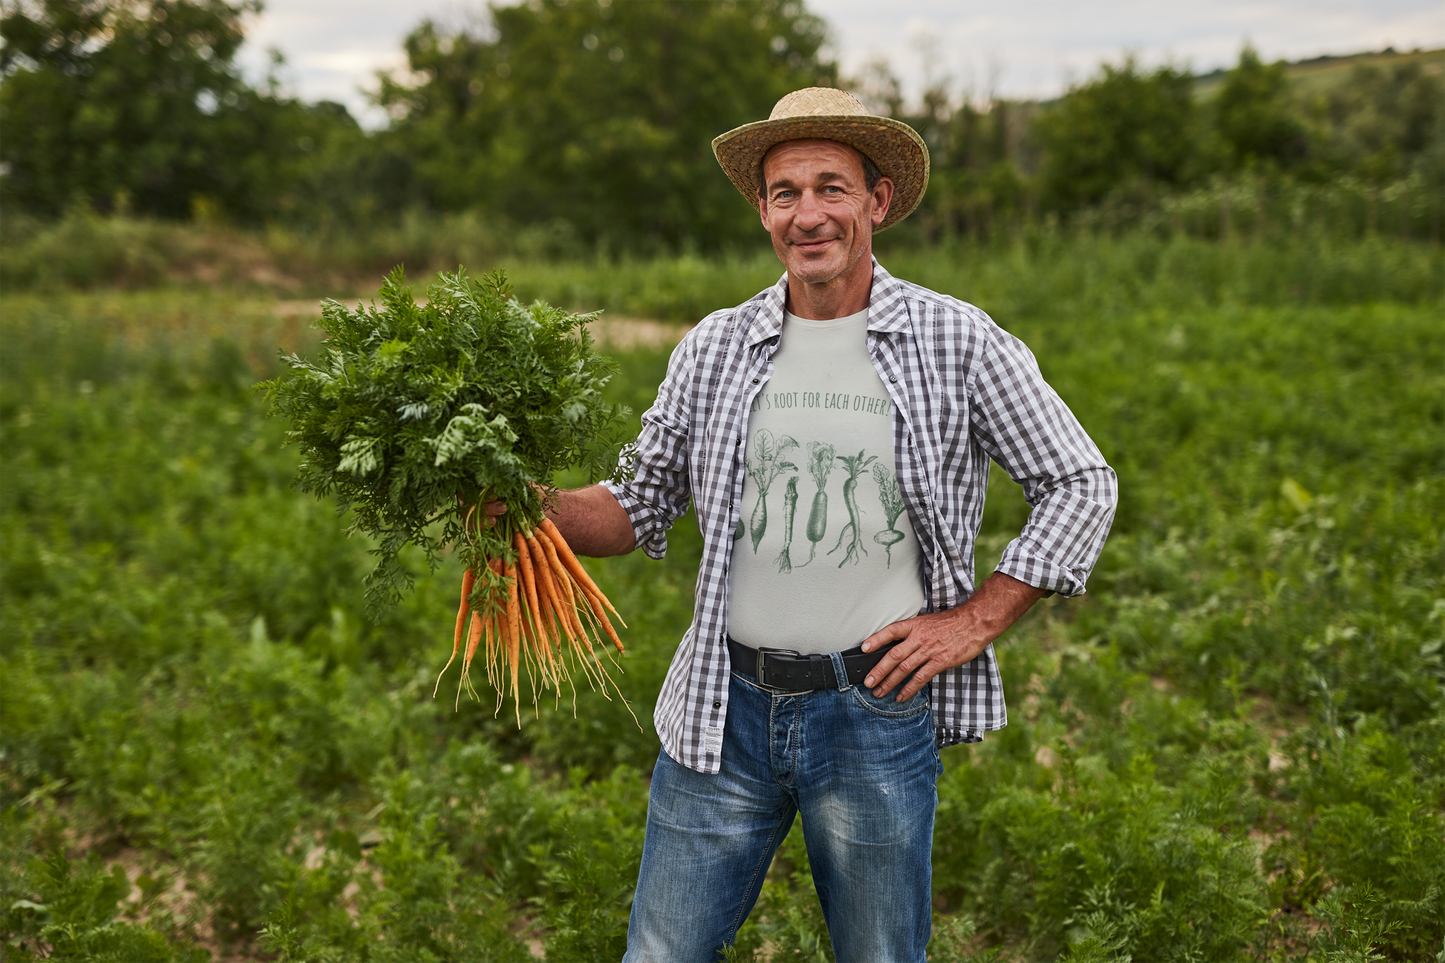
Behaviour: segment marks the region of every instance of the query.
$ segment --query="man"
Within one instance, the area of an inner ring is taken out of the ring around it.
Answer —
[[[709,316],[676,348],[654,406],[644,415],[633,481],[562,493],[551,515],[575,549],[584,554],[665,553],[667,528],[692,505],[705,540],[693,622],[672,663],[654,715],[662,746],[651,787],[647,829],[625,960],[683,963],[716,959],[750,912],[774,853],[798,812],[835,952],[839,961],[923,960],[931,922],[930,861],[940,746],[973,741],[1006,723],[992,641],[1047,593],[1078,595],[1107,535],[1116,497],[1115,476],[1068,409],[1042,379],[1029,351],[974,307],[890,277],[872,257],[872,234],[908,216],[928,183],[927,147],[906,124],[870,115],[851,94],[817,87],[784,96],[768,119],[719,136],[713,149],[732,181],[755,206],[787,271],[782,281],[744,304]],[[973,553],[991,458],[1022,485],[1033,513],[991,576],[975,587]]]

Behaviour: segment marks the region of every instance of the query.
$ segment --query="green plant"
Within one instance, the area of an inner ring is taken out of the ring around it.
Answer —
[[[380,288],[381,308],[351,311],[335,301],[324,305],[321,323],[330,336],[316,363],[290,354],[291,376],[266,383],[274,412],[291,420],[288,439],[304,452],[297,483],[301,490],[332,497],[356,514],[353,529],[377,539],[377,564],[368,580],[368,597],[376,608],[397,601],[412,579],[400,556],[405,546],[419,545],[434,568],[444,547],[456,545],[478,581],[474,599],[492,601],[505,591],[501,574],[487,565],[489,559],[514,558],[508,532],[467,522],[467,512],[487,497],[503,499],[527,528],[542,518],[542,493],[535,486],[548,484],[555,472],[576,463],[590,479],[623,475],[615,456],[621,412],[600,394],[613,367],[593,351],[581,317],[538,303],[527,309],[512,299],[503,273],[473,281],[462,272],[441,276],[428,290],[428,304],[419,307],[398,268]]]

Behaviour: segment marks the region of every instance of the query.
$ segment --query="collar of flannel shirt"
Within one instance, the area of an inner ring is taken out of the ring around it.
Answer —
[[[876,335],[902,334],[911,330],[904,296],[905,287],[882,267],[874,257],[867,330]],[[750,349],[770,339],[780,337],[783,328],[787,289],[787,274],[784,273],[776,284],[734,310],[740,313],[755,305],[755,311],[743,337],[744,342]]]

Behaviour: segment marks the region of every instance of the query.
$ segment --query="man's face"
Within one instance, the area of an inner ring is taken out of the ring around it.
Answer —
[[[833,280],[854,265],[863,255],[871,252],[872,229],[884,219],[892,193],[892,182],[882,178],[871,192],[867,188],[860,155],[854,148],[829,140],[797,140],[780,143],[768,152],[763,163],[765,189],[760,204],[761,220],[771,235],[775,251],[793,278],[808,283],[822,283]]]

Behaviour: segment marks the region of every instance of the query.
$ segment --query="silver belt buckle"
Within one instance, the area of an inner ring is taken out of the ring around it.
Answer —
[[[801,653],[796,650],[766,647],[758,647],[757,652],[756,677],[759,684],[765,686],[771,685],[766,678],[766,658],[767,654],[790,656],[794,658],[801,658]]]

